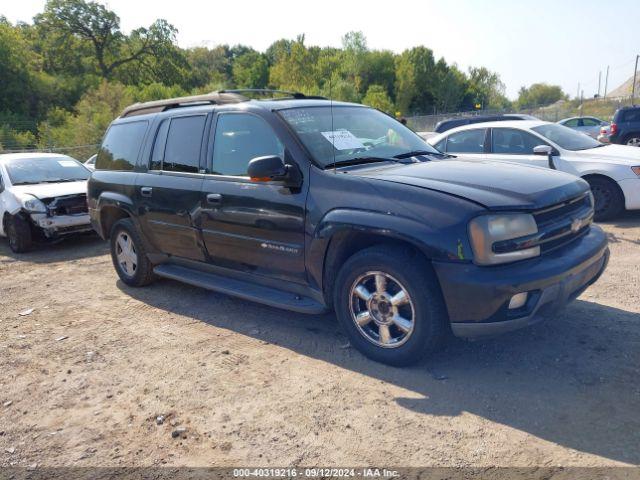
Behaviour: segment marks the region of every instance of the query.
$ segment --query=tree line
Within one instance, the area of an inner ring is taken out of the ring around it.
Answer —
[[[134,102],[201,93],[227,88],[272,88],[325,96],[340,100],[365,103],[393,115],[427,114],[482,109],[507,109],[514,106],[505,96],[505,87],[497,74],[483,67],[471,67],[466,72],[436,56],[430,48],[419,46],[398,53],[370,49],[362,32],[350,32],[343,36],[341,48],[306,45],[304,34],[292,39],[279,39],[262,53],[246,45],[181,48],[176,43],[177,29],[162,18],[128,33],[123,32],[117,14],[101,4],[84,0],[48,0],[43,11],[34,17],[33,22],[13,24],[0,16],[0,149],[85,145],[98,143],[108,124],[127,105]],[[541,100],[550,103],[566,97],[560,88],[539,84],[521,90],[519,101],[528,106]]]

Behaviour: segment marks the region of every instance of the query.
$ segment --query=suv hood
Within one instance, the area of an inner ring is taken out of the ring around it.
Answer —
[[[82,181],[53,183],[46,183],[31,185],[16,185],[11,187],[11,191],[18,196],[30,195],[42,200],[43,199],[52,198],[67,195],[87,193],[87,180],[80,180]]]
[[[369,178],[413,186],[442,192],[469,200],[493,210],[533,210],[549,206],[575,197],[589,190],[588,184],[583,180],[569,174],[538,167],[517,165],[505,162],[467,160],[457,159],[455,160],[438,160],[405,165],[397,164],[380,168],[377,164],[374,169],[353,170],[349,173]]]
[[[568,153],[574,154],[576,159],[585,160],[583,159],[588,159],[621,165],[636,166],[640,165],[640,148],[623,145],[610,144],[605,146]]]

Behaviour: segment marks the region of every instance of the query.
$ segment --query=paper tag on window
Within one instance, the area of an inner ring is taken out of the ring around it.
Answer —
[[[77,163],[72,160],[62,160],[58,161],[59,165],[63,167],[76,167],[77,165]]]
[[[353,149],[364,148],[363,143],[348,130],[339,130],[335,131],[321,132],[321,133],[328,141],[332,143],[334,147],[338,150],[349,150]]]

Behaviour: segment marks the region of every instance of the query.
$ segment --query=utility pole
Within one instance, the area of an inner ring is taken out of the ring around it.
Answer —
[[[601,85],[601,71],[599,71],[598,78],[598,87],[597,94],[598,98],[600,97]]]
[[[609,64],[606,69],[605,82],[604,93],[603,97],[606,98],[608,85],[609,68]]]
[[[582,117],[583,115],[583,104],[584,90],[581,90],[580,93],[580,112],[579,116]]]
[[[580,82],[578,82],[576,97],[576,99],[579,99],[580,97]]]
[[[635,92],[636,88],[636,79],[638,64],[638,60],[640,57],[640,55],[637,55],[636,58],[634,72],[632,90],[631,104],[634,105]]]

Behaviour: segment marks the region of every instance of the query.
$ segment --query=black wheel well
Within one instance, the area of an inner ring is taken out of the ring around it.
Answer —
[[[622,141],[625,143],[632,137],[640,137],[640,132],[636,131],[634,131],[629,133],[628,133],[624,136]]]
[[[128,218],[130,217],[129,213],[125,210],[121,208],[113,206],[104,206],[100,212],[100,223],[103,235],[105,239],[109,238],[113,225],[118,221],[124,218]]]
[[[429,262],[429,258],[413,244],[407,241],[400,239],[379,234],[364,232],[344,232],[336,233],[331,239],[325,257],[323,272],[323,293],[328,306],[332,307],[333,301],[333,287],[339,271],[341,267],[351,256],[360,251],[373,246],[380,245],[387,245],[391,247],[401,247],[407,250],[413,254]]]
[[[617,192],[618,192],[622,199],[624,199],[624,195],[619,185],[615,180],[610,177],[606,175],[600,174],[588,174],[586,175],[581,178],[588,182],[589,182],[590,179],[598,179],[606,181],[614,185],[615,188]]]

